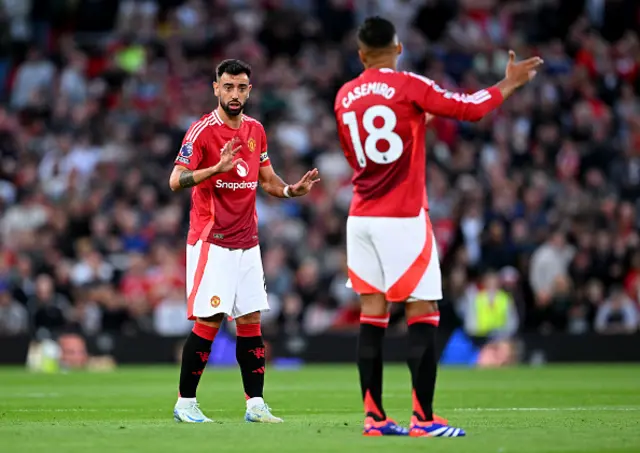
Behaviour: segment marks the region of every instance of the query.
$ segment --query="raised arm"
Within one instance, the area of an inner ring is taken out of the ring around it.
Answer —
[[[193,166],[190,156],[195,154],[192,150],[185,153],[190,154],[187,158],[179,155],[169,179],[169,185],[172,191],[178,191],[182,189],[193,187],[210,178],[218,174],[223,173],[229,170],[233,167],[233,160],[238,151],[241,149],[241,144],[234,147],[237,141],[235,138],[225,144],[221,152],[220,160],[216,165],[202,169],[193,169],[188,167]],[[182,150],[180,154],[185,154]]]
[[[309,171],[296,183],[292,185],[287,185],[275,172],[272,165],[260,167],[259,180],[261,187],[270,195],[281,198],[286,198],[302,196],[307,194],[315,183],[319,181],[317,168]]]
[[[412,73],[406,73],[410,78],[409,92],[413,94],[414,102],[424,111],[429,114],[466,121],[478,121],[500,105],[520,87],[526,84],[535,77],[537,68],[544,62],[538,56],[516,63],[514,51],[510,51],[505,78],[494,86],[469,95],[451,92],[441,88],[431,79]]]

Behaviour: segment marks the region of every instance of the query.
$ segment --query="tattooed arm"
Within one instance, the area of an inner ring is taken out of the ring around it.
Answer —
[[[179,165],[175,165],[169,179],[169,184],[172,191],[178,191],[182,189],[193,187],[210,178],[218,173],[215,166],[203,169],[199,169],[194,171],[190,170],[185,167]]]

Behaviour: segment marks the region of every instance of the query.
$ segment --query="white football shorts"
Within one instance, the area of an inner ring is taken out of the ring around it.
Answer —
[[[262,265],[260,247],[256,246],[249,249],[237,249],[231,250],[200,240],[194,245],[187,245],[186,255],[187,261],[186,265],[187,277],[186,289],[188,305],[188,318],[192,320],[196,318],[206,318],[221,313],[237,318],[255,312],[269,310],[264,274]]]
[[[347,223],[347,259],[349,279],[347,283],[357,294],[366,294],[383,293],[390,302],[414,301],[418,300],[435,301],[442,299],[442,280],[436,241],[428,215],[423,209],[418,216],[410,218],[364,217],[349,216]]]

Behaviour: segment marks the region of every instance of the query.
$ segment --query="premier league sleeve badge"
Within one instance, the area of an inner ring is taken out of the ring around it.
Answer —
[[[193,143],[191,142],[185,142],[182,146],[180,150],[180,156],[187,158],[191,157],[193,153]]]

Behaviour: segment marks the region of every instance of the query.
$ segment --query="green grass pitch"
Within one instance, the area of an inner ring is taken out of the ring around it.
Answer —
[[[361,436],[362,415],[355,366],[309,366],[297,371],[268,370],[265,396],[275,413],[286,420],[283,425],[256,425],[243,422],[244,399],[238,371],[234,369],[208,369],[203,378],[198,395],[203,411],[219,423],[198,425],[176,424],[172,418],[178,372],[176,367],[122,368],[113,373],[75,373],[52,375],[31,374],[16,368],[0,369],[0,452],[120,453],[125,452],[299,452],[378,452],[393,453],[407,451],[491,453],[600,452],[640,452],[640,366],[601,365],[489,370],[444,369],[440,372],[436,400],[437,412],[467,430],[468,437],[460,439],[368,438]],[[406,424],[410,414],[410,388],[406,367],[390,366],[385,369],[385,404],[388,414]]]

